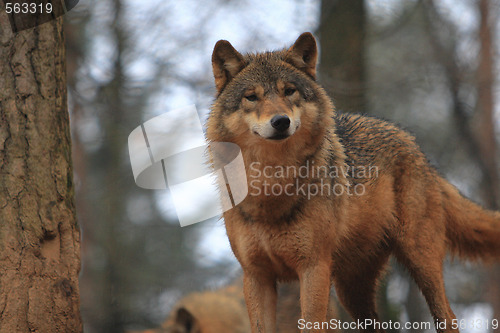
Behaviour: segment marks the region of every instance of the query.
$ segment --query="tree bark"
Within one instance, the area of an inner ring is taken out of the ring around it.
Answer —
[[[32,29],[12,34],[8,20],[3,17],[0,21],[0,115],[0,332],[82,332],[82,323],[79,312],[79,294],[78,275],[80,267],[80,248],[79,229],[76,221],[72,175],[71,146],[67,100],[64,38],[61,18],[52,21]]]

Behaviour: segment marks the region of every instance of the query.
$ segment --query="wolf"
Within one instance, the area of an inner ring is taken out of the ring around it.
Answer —
[[[244,272],[244,291],[252,332],[276,332],[275,310],[277,299],[276,282],[299,280],[301,314],[304,321],[310,324],[302,332],[324,332],[324,327],[316,324],[325,322],[330,289],[333,284],[340,302],[355,320],[378,322],[375,300],[377,283],[391,255],[406,267],[424,295],[439,332],[459,332],[445,292],[443,277],[443,261],[448,252],[466,259],[497,260],[500,256],[500,213],[486,210],[463,196],[431,167],[412,135],[389,122],[361,115],[345,114],[336,111],[331,100],[316,80],[317,45],[312,33],[303,33],[290,48],[276,51],[241,55],[228,41],[219,40],[213,49],[212,64],[217,95],[207,121],[207,139],[211,142],[232,142],[240,147],[245,164],[249,193],[241,203],[223,214],[230,245]],[[364,332],[384,332],[380,326],[372,325],[359,328]],[[378,172],[350,172],[350,170],[373,169]]]
[[[142,332],[144,333],[250,333],[250,326],[247,313],[243,299],[241,287],[237,283],[220,289],[212,291],[195,292],[188,295],[179,300],[165,322],[158,328]]]
[[[243,294],[240,280],[223,288],[211,291],[193,292],[180,299],[175,305],[170,313],[160,327],[144,330],[139,330],[129,331],[126,333],[250,333],[250,326],[247,313],[243,299]]]
[[[165,321],[160,327],[141,331],[128,331],[128,333],[250,333],[251,331],[243,294],[243,279],[239,277],[229,285],[215,290],[190,293],[178,301]],[[300,318],[300,308],[296,305],[299,297],[299,287],[297,282],[280,286],[279,292],[281,297],[278,303],[277,315],[278,319],[277,333],[287,333],[300,332],[296,324]],[[337,318],[336,303],[334,298],[328,312],[328,318],[333,319]],[[331,329],[326,332],[337,332],[337,329]]]

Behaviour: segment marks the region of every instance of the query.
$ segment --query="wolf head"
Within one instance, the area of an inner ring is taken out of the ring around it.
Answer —
[[[333,106],[323,90],[316,82],[317,47],[315,39],[311,33],[303,33],[290,48],[277,51],[242,55],[227,41],[221,40],[216,43],[212,57],[212,63],[217,95],[208,124],[207,135],[210,140],[234,142],[241,147],[249,145],[272,145],[290,143],[294,137],[305,136],[310,140],[315,134],[324,135],[318,126],[314,129],[314,125],[327,119],[333,111]]]

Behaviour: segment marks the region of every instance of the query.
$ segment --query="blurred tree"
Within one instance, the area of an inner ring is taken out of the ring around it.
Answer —
[[[365,81],[365,38],[366,14],[364,0],[338,1],[322,0],[320,22],[317,32],[321,40],[320,57],[320,80],[333,99],[337,109],[345,111],[367,112]]]
[[[94,222],[93,226],[100,230],[99,237],[106,264],[105,269],[99,277],[99,290],[101,310],[99,328],[100,332],[122,332],[125,318],[123,312],[125,295],[121,293],[121,288],[127,288],[126,282],[127,276],[120,268],[120,258],[124,249],[119,246],[123,235],[120,234],[120,224],[124,224],[128,188],[124,187],[121,182],[124,171],[123,164],[125,149],[120,133],[127,113],[124,98],[126,79],[124,71],[124,54],[128,41],[122,22],[123,16],[122,0],[112,0],[110,4],[112,15],[111,35],[115,46],[115,52],[111,67],[112,76],[109,82],[100,87],[101,93],[98,97],[103,109],[103,116],[101,120],[101,127],[104,135],[105,143],[101,146],[97,156],[91,156],[99,159],[100,168],[99,177],[103,187],[99,199],[104,205],[97,207],[98,217],[101,222],[99,227]],[[135,117],[138,121],[141,117]]]
[[[139,78],[131,74],[131,69],[146,58],[154,56],[155,48],[148,48],[149,54],[139,52],[137,45],[146,34],[165,33],[162,29],[142,22],[132,22],[127,12],[129,4],[120,0],[109,0],[79,5],[68,14],[68,53],[70,103],[73,129],[75,173],[78,213],[83,229],[83,270],[81,275],[82,311],[87,332],[122,332],[125,327],[154,326],[168,310],[164,303],[173,303],[182,291],[202,288],[207,273],[222,267],[198,268],[193,252],[200,232],[205,226],[180,228],[177,221],[168,219],[160,211],[165,209],[157,200],[156,191],[140,189],[134,183],[127,150],[127,139],[130,132],[144,121],[152,100],[170,79],[165,60],[155,59],[153,75],[145,77],[141,71]],[[168,15],[169,3],[161,15],[156,7],[159,23]],[[179,49],[161,50],[176,55]],[[105,13],[98,8],[105,4]],[[101,57],[110,48],[111,54]],[[190,37],[197,40],[200,36]]]
[[[410,278],[409,285],[409,289],[408,294],[406,298],[405,305],[408,316],[408,322],[415,323],[426,322],[430,322],[433,320],[426,315],[427,305],[422,297],[420,289],[414,281]],[[409,330],[407,331],[411,333],[417,333],[422,331],[416,327]]]
[[[482,201],[487,208],[499,210],[500,204],[500,179],[497,160],[498,154],[494,113],[494,98],[493,94],[495,78],[494,53],[495,43],[493,24],[494,20],[490,11],[491,2],[487,0],[482,0],[475,2],[479,15],[479,23],[478,36],[479,46],[478,63],[475,72],[475,78],[473,85],[477,95],[476,102],[472,115],[466,108],[467,103],[463,99],[464,94],[459,90],[466,84],[464,70],[458,63],[458,54],[456,40],[448,39],[445,43],[436,32],[435,23],[446,25],[448,29],[452,29],[450,24],[438,13],[433,0],[423,1],[427,9],[428,29],[427,31],[437,59],[445,70],[453,102],[453,114],[460,134],[465,140],[471,159],[477,163],[481,171],[482,183],[481,181]],[[498,282],[500,278],[500,265],[495,267],[488,269],[488,283],[484,290],[487,292],[487,299],[492,304],[494,312],[493,318],[500,318],[500,288]]]
[[[491,22],[494,22],[490,14],[490,1],[486,0],[481,0],[476,3],[480,14],[479,21],[479,41],[480,45],[479,56],[479,61],[477,69],[476,80],[477,99],[475,109],[477,120],[477,127],[476,131],[478,139],[479,150],[485,167],[483,174],[483,182],[482,187],[484,192],[483,196],[487,206],[492,209],[498,209],[500,206],[500,184],[498,170],[497,155],[498,149],[495,137],[496,128],[494,118],[494,101],[493,90],[495,78],[494,77],[494,36],[493,27]]]
[[[361,9],[360,1],[321,1],[321,20],[318,32],[321,40],[320,79],[334,98],[334,102],[340,110],[366,112],[365,108],[345,106],[343,99],[352,99],[356,105],[370,106],[369,113],[399,121],[417,135],[417,139],[431,160],[440,165],[440,169],[448,178],[463,169],[467,176],[460,185],[466,187],[477,182],[473,175],[475,161],[483,178],[481,184],[483,203],[491,208],[497,208],[499,191],[497,157],[493,111],[494,56],[495,40],[491,24],[496,21],[491,12],[487,15],[484,8],[491,6],[491,1],[465,2],[473,11],[476,5],[480,16],[478,20],[480,48],[480,56],[470,60],[459,47],[460,39],[459,22],[455,22],[446,10],[437,10],[433,1],[422,0],[418,1],[402,1],[383,14],[383,21],[370,16],[371,20],[359,19],[367,16]],[[422,297],[414,284],[410,283],[410,288],[402,303],[401,311],[411,322],[427,319],[428,312]],[[401,318],[394,312],[394,305],[386,299],[386,293],[382,289],[380,307],[382,318]],[[498,310],[498,272],[494,269],[489,280],[490,302]],[[347,79],[355,78],[361,84],[353,85],[341,84],[342,73],[349,73]],[[460,299],[466,304],[482,300],[478,296]],[[390,276],[408,275],[397,269],[393,269]],[[470,101],[470,96],[475,94],[474,89],[477,93],[476,105]],[[461,142],[455,149],[450,149],[450,142]],[[449,277],[447,284],[460,283]],[[442,112],[450,104],[452,113]],[[478,274],[461,280],[477,279]],[[466,275],[461,267],[458,274]],[[365,95],[359,103],[360,92]],[[446,99],[448,90],[451,102]],[[359,90],[352,87],[364,87]],[[453,121],[449,120],[450,113]]]
[[[320,10],[320,22],[317,30],[320,40],[320,53],[319,78],[325,88],[333,99],[335,107],[340,111],[370,113],[367,102],[366,79],[366,28],[367,24],[366,5],[364,0],[342,1],[332,1],[322,0]],[[399,313],[390,303],[387,297],[387,284],[384,280],[380,285],[378,308],[381,317],[387,320],[397,320]],[[341,313],[345,318],[345,313]]]
[[[479,59],[479,63],[477,71],[477,96],[476,111],[478,114],[478,125],[477,130],[480,146],[479,148],[487,170],[483,174],[483,180],[482,187],[484,192],[483,196],[488,207],[498,210],[500,207],[500,180],[498,160],[498,146],[496,140],[496,130],[494,112],[494,103],[495,65],[494,63],[495,45],[494,41],[499,41],[493,36],[495,35],[493,22],[497,21],[491,12],[491,2],[488,0],[481,0],[476,3],[480,14],[479,31],[479,40],[480,44]],[[486,287],[488,298],[493,307],[493,318],[500,318],[500,264],[488,270],[489,279]]]
[[[0,298],[0,332],[82,332],[82,323],[79,312],[79,292],[78,275],[80,268],[80,232],[76,221],[67,97],[64,38],[61,18],[15,34],[11,33],[8,20],[0,19],[0,57],[4,59],[0,63],[0,173],[0,284],[2,291]]]

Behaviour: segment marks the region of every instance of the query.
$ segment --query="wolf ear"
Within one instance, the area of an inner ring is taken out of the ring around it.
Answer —
[[[243,56],[238,52],[234,48],[227,40],[219,40],[215,45],[212,56],[212,65],[217,93],[220,94],[225,86],[243,69],[245,64]]]
[[[317,50],[316,40],[310,32],[305,32],[299,36],[295,43],[290,48],[287,52],[286,57],[286,61],[310,76],[314,79],[316,78]]]
[[[184,328],[186,333],[195,333],[199,332],[199,330],[198,323],[196,319],[188,310],[183,307],[182,307],[177,310],[176,321],[177,324]]]

